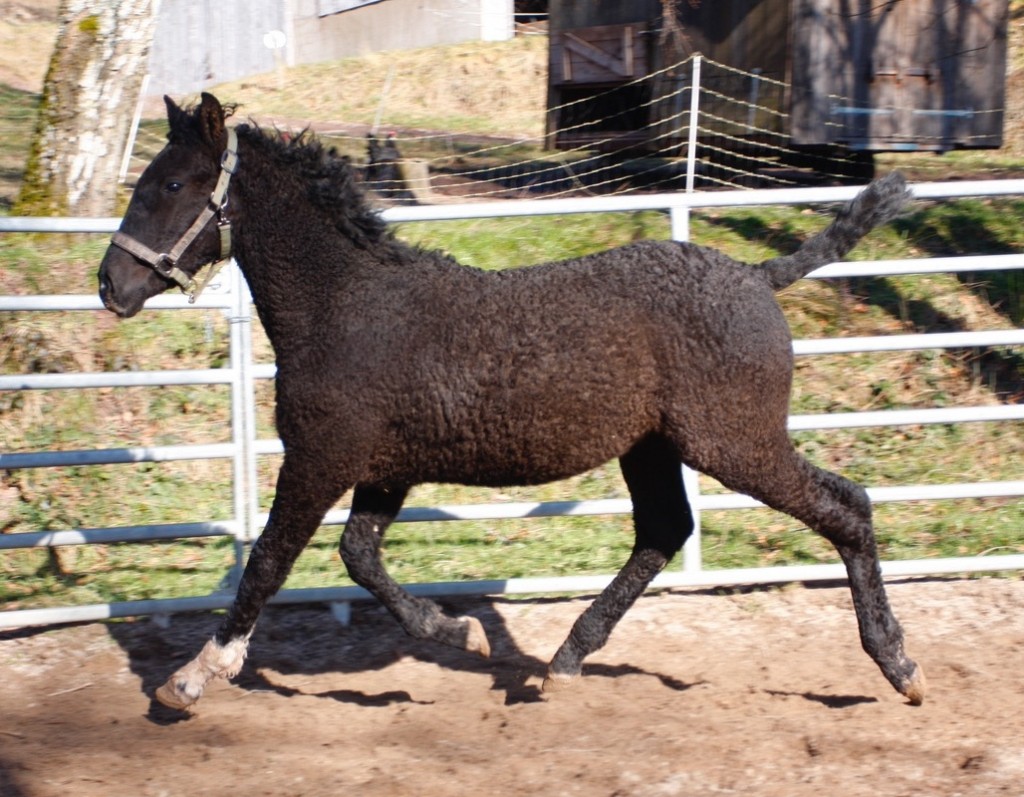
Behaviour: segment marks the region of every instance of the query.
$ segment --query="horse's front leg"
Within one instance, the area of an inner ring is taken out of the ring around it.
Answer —
[[[357,484],[353,495],[350,517],[340,542],[340,554],[351,578],[374,595],[392,614],[408,634],[489,656],[490,647],[481,622],[473,617],[452,618],[443,614],[437,604],[430,600],[413,596],[399,586],[386,572],[380,560],[380,547],[384,534],[397,515],[407,494],[407,488],[388,488]]]
[[[231,678],[238,674],[243,664],[254,625],[264,605],[283,585],[296,559],[320,524],[326,511],[346,491],[344,486],[329,487],[315,459],[288,452],[278,477],[277,491],[267,526],[250,553],[233,605],[221,626],[196,657],[177,671],[156,692],[156,698],[167,707],[184,710],[198,701],[208,683],[216,677]]]

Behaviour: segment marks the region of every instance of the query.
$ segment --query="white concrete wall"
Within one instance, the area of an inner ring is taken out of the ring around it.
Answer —
[[[309,63],[362,55],[372,52],[408,49],[477,40],[503,40],[513,36],[513,0],[384,0],[338,13],[320,16],[321,0],[293,0],[292,33],[294,47],[290,54],[293,63]]]
[[[337,6],[326,0],[162,0],[150,62],[150,94],[193,94],[218,83],[274,70],[277,58],[290,65],[334,60],[373,52],[408,49],[477,40],[496,41],[513,37],[513,0],[381,0],[337,13],[320,14]],[[267,33],[280,30],[285,36],[285,46],[276,52],[267,46]]]
[[[197,92],[218,83],[254,74],[272,71],[275,65],[273,52],[264,45],[263,40],[268,31],[285,29],[287,4],[277,0],[225,0],[221,2],[186,0],[161,0],[158,20],[150,55],[149,70],[151,75],[149,93],[179,95]]]

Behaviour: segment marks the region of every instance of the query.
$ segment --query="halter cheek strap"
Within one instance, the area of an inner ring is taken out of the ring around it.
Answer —
[[[227,195],[230,180],[238,167],[237,134],[233,128],[229,128],[227,146],[221,158],[218,181],[206,205],[189,228],[178,240],[168,253],[159,253],[132,237],[120,231],[113,234],[111,243],[129,253],[155,270],[158,274],[175,282],[192,304],[231,255],[231,224],[224,212],[228,202]],[[200,282],[176,266],[178,260],[215,215],[218,220],[220,244],[218,257],[211,265],[206,275]]]

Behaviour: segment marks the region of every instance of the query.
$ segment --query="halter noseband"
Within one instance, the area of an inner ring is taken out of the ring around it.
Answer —
[[[192,304],[231,255],[231,234],[230,221],[224,213],[227,203],[227,192],[230,181],[238,166],[237,135],[234,128],[229,128],[227,146],[221,157],[218,181],[206,205],[189,228],[177,241],[169,253],[159,253],[132,237],[120,231],[114,233],[111,240],[112,244],[126,251],[152,268],[160,275],[175,282]],[[217,217],[220,236],[220,248],[218,257],[212,264],[205,278],[200,282],[177,267],[177,261],[215,215]]]

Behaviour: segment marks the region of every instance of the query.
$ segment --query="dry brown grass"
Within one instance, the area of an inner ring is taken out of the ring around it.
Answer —
[[[240,103],[239,112],[246,115],[283,117],[303,122],[316,120],[373,123],[379,112],[382,125],[532,137],[543,134],[547,71],[547,37],[526,36],[499,43],[476,42],[396,53],[381,53],[324,64],[305,65],[232,82],[214,88],[220,97]]]
[[[56,17],[57,0],[24,0],[20,2],[0,3],[0,82],[18,90],[37,92],[41,89],[57,30]]]

